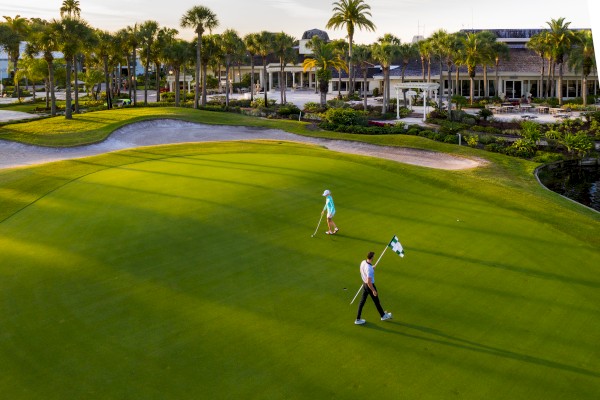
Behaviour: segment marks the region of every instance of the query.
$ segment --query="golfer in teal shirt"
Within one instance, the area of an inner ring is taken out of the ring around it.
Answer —
[[[333,220],[334,214],[335,216],[336,211],[333,199],[329,190],[325,190],[323,194],[326,198],[326,202],[322,214],[327,210],[327,221],[329,229],[326,233],[331,235],[337,233],[339,229],[338,228]]]

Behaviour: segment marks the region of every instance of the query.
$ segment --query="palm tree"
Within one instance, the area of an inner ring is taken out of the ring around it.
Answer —
[[[348,67],[345,61],[336,50],[333,44],[323,42],[318,36],[314,36],[307,45],[312,51],[312,58],[305,58],[303,62],[303,71],[316,69],[316,74],[319,86],[321,107],[325,107],[326,103],[326,97],[328,90],[330,80],[332,76],[332,68],[348,71]]]
[[[576,71],[580,71],[582,75],[582,91],[583,105],[587,106],[587,79],[590,74],[596,65],[593,39],[591,30],[575,31],[574,38],[574,45],[571,50],[568,63],[570,67]]]
[[[202,65],[202,82],[206,82],[207,76],[207,72],[209,64],[213,63],[217,60],[222,59],[223,55],[221,47],[221,40],[220,35],[214,35],[204,35],[202,38],[202,55],[201,59]],[[203,85],[203,91],[202,95],[205,103],[207,93],[206,92],[206,85]]]
[[[216,14],[212,12],[209,8],[202,6],[194,6],[185,13],[181,19],[180,24],[184,28],[189,27],[194,28],[197,35],[196,46],[196,54],[195,85],[194,90],[195,94],[194,99],[194,108],[198,108],[199,96],[200,89],[199,86],[199,81],[201,66],[202,36],[207,29],[211,33],[219,24]],[[204,80],[202,83],[202,93],[206,91]],[[206,103],[205,97],[203,94],[202,101],[203,107]]]
[[[368,18],[373,18],[370,11],[371,7],[362,0],[340,0],[333,3],[333,15],[326,24],[326,28],[331,28],[336,29],[345,26],[347,33],[349,48],[349,82],[350,88],[349,93],[351,96],[354,92],[354,75],[352,62],[353,46],[353,40],[355,28],[363,28],[371,31],[375,31],[376,27],[374,23]]]
[[[172,28],[162,27],[157,31],[156,40],[152,44],[150,53],[150,57],[155,66],[156,94],[156,102],[160,102],[160,78],[161,66],[164,59],[164,54],[163,50],[174,41],[178,31]]]
[[[254,83],[254,56],[258,54],[259,50],[258,41],[259,33],[250,33],[245,36],[243,40],[248,54],[250,59],[251,68],[250,83],[250,89],[251,101],[255,100],[254,99],[254,90],[255,92]]]
[[[47,63],[42,59],[36,58],[29,54],[27,54],[19,60],[19,68],[15,77],[15,81],[26,79],[32,83],[32,94],[34,103],[36,99],[36,82],[39,82],[47,80]]]
[[[554,59],[559,66],[559,75],[557,91],[557,96],[559,101],[559,105],[563,104],[562,82],[563,80],[563,67],[566,55],[571,45],[573,38],[573,33],[569,28],[570,22],[564,22],[564,18],[560,18],[556,20],[552,19],[546,24],[550,27],[549,34],[550,40],[553,47]]]
[[[489,31],[484,31],[477,33],[480,41],[479,50],[481,58],[480,62],[482,66],[483,71],[484,91],[484,97],[489,97],[489,84],[487,76],[487,67],[493,65],[495,61],[493,53],[494,44],[496,43],[497,38],[495,34]]]
[[[414,43],[404,43],[399,45],[399,56],[401,60],[402,64],[401,71],[401,82],[405,82],[405,72],[407,67],[411,60],[417,57],[419,53],[418,46]],[[403,89],[403,97],[404,103],[406,106],[406,89]]]
[[[399,53],[400,39],[389,33],[382,36],[384,37],[379,38],[377,43],[373,44],[373,58],[381,64],[383,70],[384,78],[383,103],[382,114],[386,114],[390,101],[391,92],[390,81],[390,68],[394,59],[398,56]]]
[[[368,74],[368,70],[369,66],[372,66],[372,58],[373,58],[371,46],[367,45],[358,45],[354,47],[353,58],[353,62],[361,67],[363,74],[363,105],[364,111],[367,111]]]
[[[530,40],[526,43],[526,47],[534,52],[541,57],[541,73],[540,82],[543,84],[545,77],[545,62],[549,49],[546,38],[546,32],[541,32],[531,36]],[[540,93],[544,94],[541,90]]]
[[[284,77],[285,67],[288,63],[296,61],[296,54],[293,48],[295,40],[292,36],[290,36],[283,32],[274,34],[273,47],[273,53],[279,60],[280,69],[279,76],[279,83],[281,99],[281,103],[282,105],[286,103],[286,91],[287,87],[286,80]]]
[[[140,39],[144,54],[144,104],[147,105],[148,92],[149,84],[149,67],[151,60],[151,55],[152,47],[157,38],[158,33],[159,29],[159,24],[155,21],[148,20],[140,25]],[[158,86],[159,82],[157,80],[156,85]]]
[[[29,28],[28,20],[26,18],[22,18],[19,14],[14,17],[4,16],[5,21],[3,25],[2,33],[0,35],[0,44],[6,51],[13,66],[13,77],[17,75],[18,66],[18,62],[20,55],[20,43],[25,40],[26,40]],[[15,91],[20,101],[20,88],[18,80],[15,84]]]
[[[339,39],[331,42],[336,53],[342,58],[346,59],[348,52],[348,45],[345,40]],[[338,67],[337,71],[338,75],[338,98],[341,99],[341,93],[342,73],[342,69]],[[349,76],[348,85],[348,92],[350,92],[350,84],[351,80]]]
[[[180,102],[180,75],[182,67],[189,58],[190,54],[190,48],[189,43],[183,40],[175,40],[164,48],[164,58],[174,71],[175,79],[175,106],[179,108]]]
[[[422,78],[423,82],[428,81],[426,82],[431,82],[431,59],[433,52],[431,39],[426,39],[418,42],[417,47],[418,45],[418,50],[421,61],[422,67]],[[425,61],[427,64],[427,80],[426,78],[425,65]]]
[[[81,14],[80,3],[78,0],[64,0],[60,9],[60,14],[61,18],[68,17],[74,19],[79,19]]]
[[[499,65],[501,60],[508,60],[510,55],[508,46],[506,43],[497,41],[492,44],[492,54],[494,58],[495,72],[495,79],[496,91],[498,97],[500,93],[499,76]]]
[[[128,47],[128,86],[129,96],[133,103],[133,105],[137,105],[137,86],[136,82],[137,58],[137,49],[140,43],[140,32],[138,23],[136,23],[132,26],[127,26],[125,29],[124,39]]]
[[[431,42],[432,52],[435,54],[439,61],[439,67],[440,73],[439,77],[440,87],[440,95],[438,101],[438,107],[441,111],[442,106],[443,96],[443,64],[444,58],[448,44],[449,38],[448,34],[445,30],[441,29],[432,34],[431,39],[430,37]]]
[[[95,49],[96,55],[102,63],[104,75],[105,95],[108,109],[112,109],[112,97],[110,87],[109,63],[113,47],[114,36],[108,31],[96,30],[95,33],[97,37],[97,42],[98,44]]]
[[[222,52],[225,56],[226,78],[226,106],[229,106],[230,82],[229,76],[230,70],[233,60],[240,50],[244,45],[242,40],[236,31],[232,29],[228,29],[220,35],[221,39],[220,43]]]
[[[263,82],[262,82],[264,93],[264,103],[265,107],[268,107],[267,84],[267,79],[266,75],[267,73],[266,66],[267,56],[273,52],[274,34],[270,32],[266,31],[261,31],[256,39],[257,54],[261,56],[262,60],[263,68]]]
[[[58,51],[58,42],[55,33],[52,29],[51,25],[45,20],[38,19],[33,22],[30,32],[28,43],[26,48],[26,52],[32,55],[41,53],[47,65],[48,75],[48,84],[50,95],[50,104],[51,116],[56,116],[56,105],[54,69],[54,52]]]
[[[66,17],[60,20],[52,20],[51,27],[55,34],[59,50],[63,53],[66,64],[66,98],[65,119],[72,119],[71,98],[71,79],[72,63],[75,56],[79,51],[82,43],[81,39],[88,32],[84,32],[89,29],[85,22]]]
[[[86,49],[93,49],[97,44],[93,29],[88,24],[83,21],[77,19],[74,21],[80,21],[81,23],[76,25],[77,39],[78,43],[77,44],[78,48],[73,58],[74,74],[74,109],[75,113],[79,113],[79,80],[78,76],[79,68],[79,62],[82,61],[81,53]]]
[[[467,33],[466,37],[463,40],[463,61],[467,68],[468,74],[470,81],[470,104],[473,105],[474,91],[474,79],[476,71],[476,67],[483,61],[485,55],[481,48],[482,44],[481,36],[475,33]]]

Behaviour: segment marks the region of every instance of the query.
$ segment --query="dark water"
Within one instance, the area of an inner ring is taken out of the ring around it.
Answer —
[[[600,212],[600,165],[596,159],[595,166],[593,162],[583,164],[579,161],[566,161],[545,166],[539,169],[538,176],[543,185],[553,191],[596,210]]]

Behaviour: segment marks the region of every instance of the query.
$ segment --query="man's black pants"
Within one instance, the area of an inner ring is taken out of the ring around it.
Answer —
[[[363,307],[366,301],[368,296],[370,295],[381,317],[385,316],[385,313],[380,303],[379,298],[379,292],[377,297],[375,296],[367,284],[363,282],[363,291],[361,299],[358,308],[357,319],[360,319]],[[375,285],[373,284],[374,289],[377,290]]]

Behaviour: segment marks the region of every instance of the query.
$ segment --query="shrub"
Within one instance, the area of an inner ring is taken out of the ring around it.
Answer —
[[[496,139],[495,136],[486,134],[487,135],[481,135],[479,138],[479,142],[484,145],[490,144],[492,143],[496,143]]]
[[[327,101],[327,106],[331,108],[347,108],[348,106],[348,104],[347,103],[340,99],[332,99]]]
[[[449,135],[445,135],[443,138],[443,142],[453,144],[458,144],[459,142],[459,140],[458,135],[450,134]]]
[[[338,108],[329,108],[325,113],[324,117],[327,122],[337,125],[345,125],[347,126],[354,125],[367,126],[367,119],[365,113],[361,111],[357,111],[352,109]]]
[[[563,160],[564,158],[563,154],[552,152],[537,151],[532,159],[534,162],[543,163],[545,164]]]
[[[504,148],[504,146],[498,143],[490,143],[486,145],[485,144],[484,149],[487,151],[499,153],[503,152]]]
[[[535,154],[536,148],[535,143],[528,139],[517,139],[507,150],[509,155],[511,155],[523,158],[531,158]]]
[[[281,116],[299,115],[300,113],[300,109],[295,105],[291,103],[287,103],[287,104],[280,106],[277,110],[277,114]]]
[[[318,113],[323,112],[327,110],[327,107],[322,107],[320,103],[314,102],[309,102],[305,103],[303,108],[304,112],[311,113]]]
[[[250,105],[251,107],[256,108],[260,108],[265,107],[265,105],[264,98],[259,98],[257,97]],[[268,105],[266,106],[270,107],[274,106],[276,104],[276,100],[272,99],[268,99]]]
[[[491,110],[484,108],[477,113],[477,115],[485,121],[487,121],[487,118],[493,116],[493,114]]]
[[[477,135],[466,135],[466,137],[467,145],[471,147],[477,147],[479,142],[479,136]]]
[[[379,90],[379,88],[374,88],[372,92],[372,96],[374,97],[378,97],[380,95]]]

